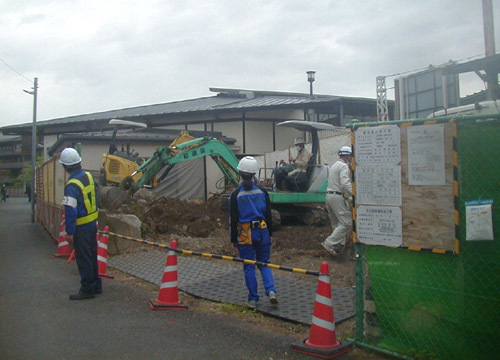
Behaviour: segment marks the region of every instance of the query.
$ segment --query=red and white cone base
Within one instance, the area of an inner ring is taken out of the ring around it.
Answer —
[[[177,247],[177,243],[174,239],[170,245],[171,250],[169,251],[162,281],[158,298],[154,300],[150,300],[149,303],[150,308],[154,310],[187,310],[188,306],[184,305],[179,301],[178,290],[177,261],[177,256],[175,250]]]
[[[317,289],[316,297],[309,338],[292,344],[291,347],[293,351],[327,359],[335,358],[352,350],[352,342],[341,342],[336,339],[334,314],[333,307],[333,301],[331,297],[331,288],[329,276],[328,262],[323,262],[321,266]]]
[[[67,258],[70,256],[71,252],[71,248],[69,243],[66,239],[65,222],[65,215],[62,215],[59,230],[58,246],[57,253],[53,254],[53,257],[58,258]]]
[[[107,274],[107,264],[108,254],[109,232],[109,226],[105,226],[103,234],[101,236],[98,232],[97,237],[97,241],[98,245],[97,254],[98,272],[100,277],[107,278],[111,279],[115,277]]]

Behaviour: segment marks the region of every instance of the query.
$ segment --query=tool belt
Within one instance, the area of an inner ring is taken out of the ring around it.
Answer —
[[[349,197],[347,194],[336,191],[327,191],[328,194],[331,194],[343,196],[346,199],[350,198]]]
[[[252,243],[252,237],[251,230],[254,229],[267,229],[267,224],[265,220],[257,220],[255,221],[248,222],[246,223],[242,223],[238,224],[238,243],[241,245],[251,245]]]
[[[250,222],[251,226],[251,228],[256,229],[267,229],[267,224],[265,220],[258,220]]]

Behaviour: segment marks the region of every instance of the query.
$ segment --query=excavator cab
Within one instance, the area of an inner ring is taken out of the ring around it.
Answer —
[[[116,145],[116,138],[119,126],[140,127],[147,128],[146,124],[129,121],[118,119],[111,119],[109,124],[114,126],[113,134],[109,148],[108,153],[103,154],[101,163],[100,176],[100,183],[103,185],[118,185],[125,178],[136,170],[142,163],[138,153],[131,152],[128,148],[119,150]]]
[[[311,155],[305,171],[299,172],[287,177],[286,181],[288,185],[289,191],[299,193],[306,192],[310,192],[314,193],[319,191],[323,186],[328,177],[328,166],[320,164],[319,145],[319,140],[318,131],[331,130],[335,130],[334,126],[330,124],[306,121],[292,120],[279,123],[276,125],[286,127],[291,127],[297,130],[310,133],[312,142]]]
[[[294,218],[307,225],[320,224],[324,222],[325,217],[324,210],[317,206],[319,204],[323,205],[326,197],[328,178],[328,166],[320,163],[319,142],[318,131],[335,130],[334,126],[330,124],[295,120],[282,122],[277,124],[278,126],[291,127],[297,130],[311,133],[312,142],[311,155],[305,172],[300,172],[288,177],[286,181],[290,185],[290,189],[285,191],[277,189],[273,189],[269,194],[273,207],[279,214],[279,219],[288,218]],[[276,222],[281,221],[276,218]]]

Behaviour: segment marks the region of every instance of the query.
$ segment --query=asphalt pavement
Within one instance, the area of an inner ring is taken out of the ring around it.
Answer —
[[[198,311],[191,308],[187,311],[153,311],[146,305],[151,293],[143,288],[112,280],[104,281],[103,294],[93,299],[82,301],[69,301],[69,294],[77,292],[79,287],[79,277],[75,261],[68,265],[67,261],[50,257],[57,250],[56,245],[40,225],[31,223],[31,207],[25,198],[9,198],[6,203],[0,202],[0,359],[174,359],[307,359],[311,357],[290,351],[290,344],[298,340],[288,335],[261,329],[256,325],[248,324],[244,321],[220,315]]]

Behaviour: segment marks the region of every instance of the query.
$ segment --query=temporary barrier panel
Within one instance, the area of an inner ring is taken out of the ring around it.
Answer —
[[[364,124],[377,131],[391,125],[399,127],[401,160],[384,166],[400,166],[402,206],[391,203],[390,207],[401,208],[402,242],[396,247],[381,246],[384,238],[380,233],[391,233],[396,220],[386,219],[378,224],[379,245],[368,245],[356,242],[356,280],[357,300],[356,343],[383,351],[418,358],[447,359],[489,359],[497,357],[497,346],[500,327],[500,247],[497,234],[500,230],[500,218],[495,215],[495,205],[500,202],[500,168],[496,162],[500,153],[500,115],[480,115],[452,118],[420,119],[409,121]],[[466,202],[490,200],[493,215],[489,217],[491,225],[479,217],[469,220],[468,226],[493,231],[494,240],[468,240],[466,228]],[[384,201],[395,202],[396,197],[378,177],[379,191],[387,191]],[[356,187],[356,200],[360,193],[360,167],[358,163],[354,172]],[[356,235],[366,226],[358,216],[355,220]],[[355,157],[364,151],[355,138]],[[388,205],[374,205],[377,210],[386,210]],[[396,176],[385,174],[385,179],[394,181]],[[357,213],[361,206],[374,206],[356,204]],[[440,158],[440,147],[445,157]],[[353,130],[361,129],[354,125]]]

